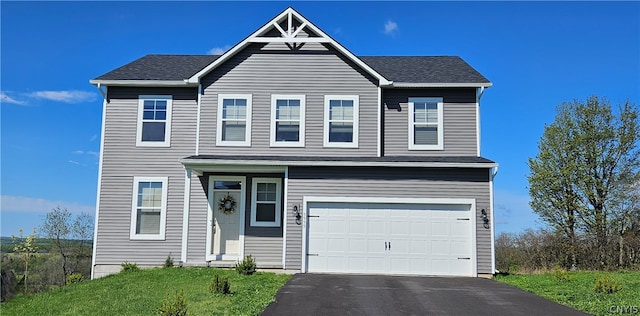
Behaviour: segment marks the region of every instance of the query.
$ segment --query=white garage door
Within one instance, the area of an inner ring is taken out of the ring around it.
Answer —
[[[309,203],[307,213],[307,272],[318,272],[388,274],[441,275],[473,276],[472,223],[470,205],[381,204],[347,203]]]

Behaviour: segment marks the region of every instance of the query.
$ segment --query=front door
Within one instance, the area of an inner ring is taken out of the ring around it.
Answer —
[[[207,226],[207,260],[237,260],[242,257],[243,249],[242,238],[243,234],[245,207],[245,192],[246,178],[237,176],[215,176],[210,176],[209,183],[209,208]]]

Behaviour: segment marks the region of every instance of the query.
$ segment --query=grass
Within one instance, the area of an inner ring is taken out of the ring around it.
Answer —
[[[157,268],[113,275],[102,278],[71,285],[29,297],[19,295],[10,301],[2,303],[0,312],[3,316],[14,315],[147,315],[158,314],[158,310],[164,298],[173,295],[182,290],[185,296],[189,315],[257,315],[272,301],[278,290],[291,276],[259,272],[250,276],[240,275],[233,270],[226,270],[211,268]],[[208,291],[213,278],[214,273],[228,277],[231,287],[231,295],[212,294]]]
[[[640,308],[640,272],[567,272],[567,279],[556,275],[554,278],[554,273],[523,275],[517,275],[497,276],[495,280],[509,284],[543,297],[594,315],[621,315],[626,307],[626,313],[637,313]],[[605,293],[596,293],[594,286],[596,279],[608,276],[618,282],[622,288],[619,292],[609,294]]]

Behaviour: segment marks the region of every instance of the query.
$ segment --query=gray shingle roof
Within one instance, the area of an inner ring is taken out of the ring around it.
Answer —
[[[387,79],[395,82],[414,83],[489,83],[488,79],[483,76],[458,56],[363,56],[359,58]],[[98,77],[94,80],[181,80],[189,78],[217,59],[219,55],[148,55]]]

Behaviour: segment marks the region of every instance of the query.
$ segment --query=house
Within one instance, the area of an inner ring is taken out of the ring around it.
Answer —
[[[251,254],[259,267],[299,272],[479,276],[494,274],[493,181],[498,164],[480,156],[479,100],[490,82],[458,56],[356,56],[292,8],[286,9],[222,55],[148,55],[89,81],[99,88],[104,98],[92,278],[118,272],[123,261],[145,266],[161,266],[169,255],[184,266],[230,266]]]

